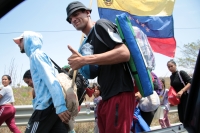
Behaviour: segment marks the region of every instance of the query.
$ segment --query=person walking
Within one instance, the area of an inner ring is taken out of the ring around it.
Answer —
[[[170,111],[170,106],[168,100],[168,91],[170,90],[166,89],[165,85],[165,81],[163,78],[161,79],[160,80],[162,84],[162,89],[159,96],[161,105],[161,108],[163,108],[163,118],[161,118],[160,117],[159,122],[162,128],[165,128],[170,127],[170,122],[168,117],[169,109]]]
[[[178,105],[178,113],[180,122],[183,122],[184,120],[185,110],[187,102],[188,94],[189,93],[187,93],[190,88],[192,80],[192,78],[184,71],[183,70],[179,71],[177,69],[176,62],[173,60],[171,60],[167,62],[167,66],[170,72],[172,73],[170,77],[170,85],[174,88],[177,93],[176,97],[179,98],[180,98],[180,103]]]
[[[3,75],[2,77],[2,81],[3,87],[0,91],[0,126],[5,122],[9,128],[11,132],[17,133],[21,133],[17,126],[16,127],[15,120],[15,116],[16,110],[14,106],[13,107],[14,100],[15,102],[14,98],[13,91],[10,85],[12,82],[11,77],[8,75]]]
[[[24,82],[30,87],[32,88],[32,92],[33,100],[35,98],[35,94],[34,87],[32,79],[30,70],[28,70],[24,73],[23,78]],[[75,130],[73,129],[69,131],[67,132],[69,133],[75,133]],[[68,129],[70,128],[68,127],[70,126],[66,125]]]
[[[34,111],[27,125],[25,133],[42,133],[46,132],[51,133],[57,132],[62,133],[66,133],[68,130],[65,124],[69,124],[68,123],[70,119],[70,113],[67,109],[65,99],[63,94],[62,89],[56,77],[56,70],[53,65],[53,64],[50,59],[41,49],[43,42],[41,33],[37,33],[32,31],[24,31],[22,35],[18,37],[13,39],[15,43],[19,46],[21,53],[27,53],[25,54],[29,57],[30,63],[30,68],[32,79],[34,86],[35,96],[36,96],[33,100],[33,107]]]
[[[98,121],[98,117],[97,116],[98,105],[99,103],[102,99],[101,95],[100,97],[101,92],[100,91],[100,87],[97,83],[93,83],[93,87],[92,87],[94,90],[94,94],[93,92],[94,97],[93,102],[94,102],[94,106],[89,108],[94,111],[95,122],[94,133],[99,133],[98,123],[97,125]]]
[[[155,114],[157,110],[160,105],[160,102],[159,97],[156,91],[153,91],[153,94],[150,95],[146,97],[142,97],[142,96],[139,91],[135,93],[135,96],[138,102],[138,106],[140,110],[141,115],[142,117],[149,127],[150,127],[151,124],[153,120]]]
[[[23,78],[24,82],[30,87],[32,88],[32,94],[33,100],[35,98],[35,94],[34,87],[32,79],[30,70],[28,70],[24,73]]]
[[[73,70],[79,69],[83,72],[82,68],[89,65],[91,69],[93,67],[95,71],[90,71],[90,76],[91,74],[93,79],[95,77],[94,72],[98,78],[98,82],[101,87],[101,93],[102,99],[99,104],[97,113],[98,121],[99,133],[109,133],[113,132],[124,133],[129,133],[130,131],[134,109],[135,99],[133,90],[134,86],[130,74],[126,65],[130,58],[130,53],[128,49],[122,40],[118,32],[116,25],[109,21],[104,19],[101,19],[94,23],[91,19],[91,9],[87,8],[85,5],[78,1],[73,2],[69,3],[66,9],[67,13],[67,21],[74,26],[76,30],[82,31],[86,36],[85,40],[79,49],[80,53],[72,48],[70,45],[68,48],[73,54],[68,58],[68,63]],[[104,41],[104,43],[97,38],[94,29],[98,34]]]

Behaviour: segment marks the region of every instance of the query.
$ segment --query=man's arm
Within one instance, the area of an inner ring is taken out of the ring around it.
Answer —
[[[75,50],[70,46],[68,46],[68,48],[72,53],[72,54],[68,59],[70,67],[75,70],[78,69],[87,64],[105,65],[116,64],[129,61],[130,57],[130,53],[128,49],[125,44],[120,44],[116,46],[115,47],[115,48],[111,50],[104,53],[91,55],[85,56],[83,56]]]
[[[54,107],[56,108],[56,112],[63,123],[64,122],[66,125],[70,119],[71,115],[71,113],[67,110],[66,105],[66,104],[61,87],[57,79],[54,74],[54,69],[50,62],[49,58],[44,54],[39,54],[35,57],[34,62],[37,67],[37,69],[40,74],[40,78],[43,79],[44,82],[48,89],[51,94],[53,101]]]
[[[38,53],[35,57],[33,61],[34,64],[32,65],[35,65],[37,70],[39,74],[40,79],[44,82],[52,97],[53,102],[54,104],[55,109],[56,107],[56,112],[57,114],[61,112],[66,110],[65,102],[61,87],[56,77],[55,76],[55,70],[52,65],[51,62],[46,55],[42,53],[40,54]],[[59,99],[56,97],[60,97]]]

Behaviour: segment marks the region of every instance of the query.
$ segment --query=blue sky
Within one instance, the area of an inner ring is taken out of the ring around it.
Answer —
[[[80,45],[81,38],[82,34],[80,31],[76,31],[73,26],[66,22],[66,6],[73,0],[58,0],[60,1],[52,0],[27,0],[22,3],[15,8],[3,17],[0,21],[0,47],[1,45],[0,54],[0,75],[8,74],[10,65],[12,60],[14,60],[14,66],[16,73],[16,83],[20,83],[24,84],[22,77],[25,71],[29,69],[29,59],[25,54],[21,54],[17,45],[13,42],[12,38],[19,36],[23,31],[28,30],[40,32],[43,36],[44,42],[42,49],[47,54],[61,67],[67,64],[67,59],[71,54],[66,45],[70,45],[77,50]],[[173,13],[174,21],[174,32],[177,45],[181,47],[185,44],[192,42],[196,42],[200,37],[200,0],[176,0]],[[156,67],[154,71],[158,76],[169,76],[170,74],[166,66],[167,61],[171,58],[155,53],[156,63]],[[91,18],[95,21],[99,19],[97,7],[97,0],[93,0],[92,5],[92,11]],[[91,1],[89,0],[82,1],[85,5],[89,7]],[[181,54],[177,48],[175,57],[181,57]]]

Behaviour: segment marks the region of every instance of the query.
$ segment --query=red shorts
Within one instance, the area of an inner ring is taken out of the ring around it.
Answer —
[[[98,106],[97,115],[98,121],[98,125],[100,133],[130,133],[131,124],[133,119],[133,115],[135,104],[135,97],[134,92],[123,92],[113,97],[106,101],[101,100]]]

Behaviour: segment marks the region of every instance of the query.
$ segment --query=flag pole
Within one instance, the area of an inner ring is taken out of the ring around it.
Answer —
[[[83,32],[82,34],[80,43],[80,47],[81,46],[84,36]],[[94,0],[90,0],[89,8],[93,7],[92,6],[92,1]],[[78,70],[74,70],[73,74],[76,75],[77,71]]]

